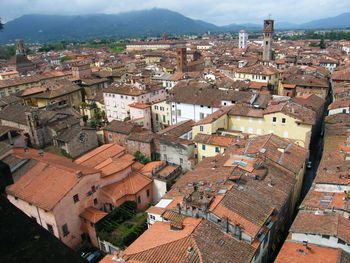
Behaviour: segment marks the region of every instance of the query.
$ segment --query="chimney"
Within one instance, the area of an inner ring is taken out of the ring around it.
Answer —
[[[229,231],[229,227],[228,218],[224,217],[222,219],[222,230],[226,233],[230,232]]]
[[[193,252],[193,249],[190,245],[187,249],[187,253],[190,254],[194,253]]]
[[[181,214],[181,206],[179,202],[177,205],[178,209],[178,213]]]
[[[40,157],[43,157],[44,156],[44,152],[41,148],[38,153]]]
[[[80,170],[76,172],[77,179],[78,178],[79,178],[83,176],[82,170],[81,172]]]
[[[285,148],[280,148],[279,146],[278,151],[284,153],[285,152]]]

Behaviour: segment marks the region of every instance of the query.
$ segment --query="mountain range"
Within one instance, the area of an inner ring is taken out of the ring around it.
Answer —
[[[56,15],[41,15],[37,14],[25,15],[8,22],[4,25],[4,29],[0,34],[0,43],[12,43],[17,39],[23,39],[27,42],[51,42],[63,40],[82,40],[100,38],[117,38],[136,37],[153,36],[160,35],[164,32],[171,34],[192,34],[203,33],[208,31],[215,32],[236,32],[243,28],[252,31],[261,31],[262,25],[248,24],[232,24],[224,26],[219,26],[199,20],[195,20],[182,15],[182,14],[165,9],[154,8],[154,9],[121,13],[117,14],[108,14],[76,15],[72,16]],[[342,28],[350,27],[350,13],[345,13],[338,16],[311,21],[303,24],[297,24],[285,23],[276,21],[276,29],[319,29]]]

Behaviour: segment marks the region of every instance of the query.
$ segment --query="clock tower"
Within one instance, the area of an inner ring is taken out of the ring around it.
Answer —
[[[268,20],[264,20],[263,35],[264,33],[263,48],[263,61],[273,60],[272,47],[272,36],[274,32],[274,20],[270,19],[266,19]]]

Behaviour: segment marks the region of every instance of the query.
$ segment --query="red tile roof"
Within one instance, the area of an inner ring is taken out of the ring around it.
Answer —
[[[80,180],[75,172],[70,172],[64,169],[60,169],[46,162],[39,162],[18,180],[15,184],[11,185],[7,188],[7,193],[9,194],[50,212],[56,205]]]
[[[83,218],[87,220],[92,223],[96,223],[97,222],[107,215],[107,213],[99,210],[93,207],[88,207],[79,215]]]
[[[120,181],[115,183],[110,184],[101,188],[101,192],[105,194],[114,200],[118,200],[126,196],[130,195],[134,195],[136,194],[148,185],[152,183],[152,180],[141,174],[136,172],[134,172],[129,175]]]
[[[109,158],[114,157],[121,154],[125,151],[125,147],[115,144],[105,144],[86,154],[75,160],[75,163],[83,165],[89,167],[94,167],[98,165],[102,162]]]
[[[342,262],[338,261],[342,255],[342,249],[337,249],[325,247],[309,244],[307,248],[301,243],[290,241],[286,241],[283,246],[279,253],[277,259],[276,257],[275,263],[308,263],[306,262],[315,263],[329,263]]]
[[[191,218],[186,218],[183,222],[183,229],[179,231],[170,231],[169,223],[163,222],[157,222],[150,228],[145,232],[130,246],[123,252],[127,255],[130,255],[138,253],[172,242],[177,241],[189,236],[195,229],[201,221],[203,219]],[[158,238],[161,236],[163,238]]]

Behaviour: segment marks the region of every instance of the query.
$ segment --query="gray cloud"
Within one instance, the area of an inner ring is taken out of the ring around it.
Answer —
[[[105,13],[110,14],[134,10],[150,9],[154,7],[165,8],[182,13],[184,15],[194,19],[199,19],[219,25],[235,23],[259,23],[270,14],[276,21],[286,21],[294,23],[300,23],[309,21],[315,19],[338,15],[349,10],[349,0],[267,0],[263,1],[259,0],[221,0],[217,1],[209,0],[97,0],[0,0],[0,8],[1,12],[0,16],[4,22],[11,20],[24,14],[80,14]]]

